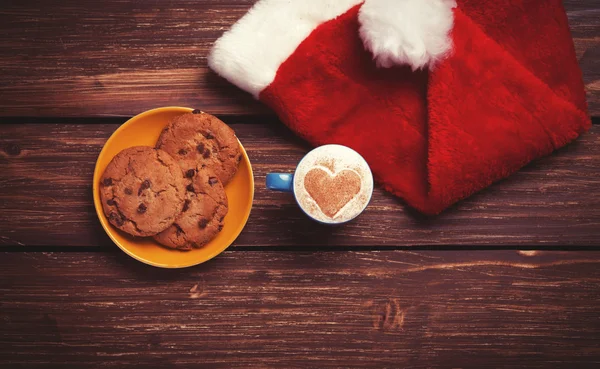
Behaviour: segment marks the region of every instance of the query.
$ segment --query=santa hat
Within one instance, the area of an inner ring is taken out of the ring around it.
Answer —
[[[583,84],[565,14],[561,1],[491,0],[333,0],[259,0],[251,10],[217,41],[209,57],[210,68],[270,106],[291,129],[314,145],[333,143],[346,145],[358,151],[369,163],[377,180],[423,213],[435,214],[457,201],[516,171],[530,161],[545,155],[573,140],[590,126]]]

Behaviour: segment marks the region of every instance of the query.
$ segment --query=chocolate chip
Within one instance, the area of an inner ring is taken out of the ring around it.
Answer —
[[[116,204],[116,203],[113,199],[109,199],[106,201],[107,205],[112,206]]]
[[[218,182],[218,179],[215,177],[210,177],[208,181],[209,185],[212,186]]]
[[[194,109],[192,112],[192,114],[198,114],[203,113],[198,109]]]
[[[190,200],[185,200],[184,205],[182,211],[183,212],[187,211],[189,208]]]
[[[123,220],[119,214],[112,212],[114,213],[110,213],[109,218],[109,220],[113,222],[117,225],[120,226],[123,224]]]
[[[209,221],[206,219],[202,219],[198,222],[198,226],[202,229],[206,228],[207,224],[208,226]]]
[[[201,168],[206,168],[206,166],[207,165],[203,164],[202,163]]]
[[[205,147],[203,143],[199,143],[197,146],[197,149],[198,153],[203,153],[205,148]]]
[[[188,184],[186,188],[186,190],[191,192],[195,192],[195,188],[194,188],[193,184]]]
[[[139,197],[144,189],[150,188],[151,183],[150,182],[149,180],[144,180],[140,186],[140,187],[138,191],[138,195]]]
[[[205,137],[208,139],[213,139],[216,137],[212,134],[213,133],[209,131],[209,132],[206,133]]]
[[[185,176],[188,178],[192,178],[195,174],[195,169],[188,169],[190,170],[186,171]]]
[[[126,193],[124,194],[131,195],[132,195],[133,192],[131,188],[127,187],[128,188],[125,188],[124,192]]]
[[[218,228],[218,232],[219,232],[223,229],[223,225],[219,225]]]
[[[222,222],[224,220],[224,216],[220,218],[219,221],[220,222]]]
[[[205,159],[210,157],[211,155],[210,151],[208,150],[209,149],[205,150],[202,156],[204,157],[202,158],[206,158]]]
[[[147,210],[147,208],[145,204],[142,203],[138,206],[137,211],[138,213],[142,214],[146,212]]]
[[[178,224],[175,223],[173,224],[176,229],[176,233],[178,237],[180,234],[185,233],[182,229]]]
[[[186,149],[180,149],[178,152],[179,155],[183,155],[182,156],[187,154],[188,153]]]
[[[104,186],[111,186],[113,184],[112,179],[113,178],[105,178],[102,183],[103,183]]]

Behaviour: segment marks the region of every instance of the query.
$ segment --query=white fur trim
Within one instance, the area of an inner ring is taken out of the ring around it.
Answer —
[[[445,55],[453,47],[449,34],[453,26],[453,9],[457,3],[453,0],[366,0],[359,12],[360,34],[366,49],[372,52],[378,66],[387,68],[394,65],[409,64],[413,70],[422,68],[427,65],[431,66]]]
[[[260,0],[227,32],[216,42],[208,58],[208,64],[212,69],[232,83],[252,94],[257,98],[260,92],[272,82],[280,65],[287,59],[310,33],[321,24],[344,13],[354,6],[362,2],[362,0]]]

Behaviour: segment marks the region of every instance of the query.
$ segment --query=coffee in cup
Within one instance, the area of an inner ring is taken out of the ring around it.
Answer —
[[[373,187],[373,178],[369,167],[365,160],[355,151],[347,147],[339,145],[326,145],[317,148],[308,153],[299,163],[293,176],[285,186],[277,186],[272,183],[278,180],[285,181],[286,177],[275,173],[269,174],[267,178],[267,187],[278,190],[292,190],[299,205],[306,214],[317,221],[329,224],[337,224],[346,222],[358,216],[367,206],[371,198]],[[271,187],[269,183],[269,176],[280,176],[271,180]]]

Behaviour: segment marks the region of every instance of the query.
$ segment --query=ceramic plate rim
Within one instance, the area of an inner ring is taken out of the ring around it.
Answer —
[[[105,218],[103,211],[99,205],[100,201],[99,190],[99,183],[100,174],[99,164],[104,155],[106,148],[109,144],[122,130],[148,115],[161,111],[169,110],[180,111],[184,113],[193,111],[194,109],[186,107],[174,106],[168,106],[147,110],[132,117],[118,127],[105,142],[99,154],[94,167],[92,191],[93,191],[93,201],[97,216],[105,232],[113,242],[124,252],[131,257],[143,263],[156,267],[170,269],[176,269],[190,267],[204,263],[212,259],[220,254],[228,248],[239,236],[247,223],[252,209],[255,189],[254,176],[252,167],[246,151],[242,143],[237,139],[240,146],[243,159],[246,163],[249,169],[250,179],[249,183],[251,188],[250,207],[247,211],[242,222],[237,225],[232,241],[223,243],[223,246],[217,248],[206,257],[199,261],[194,261],[189,263],[177,264],[173,265],[158,263],[147,259],[136,254],[123,245],[112,233],[117,231],[112,228]]]

